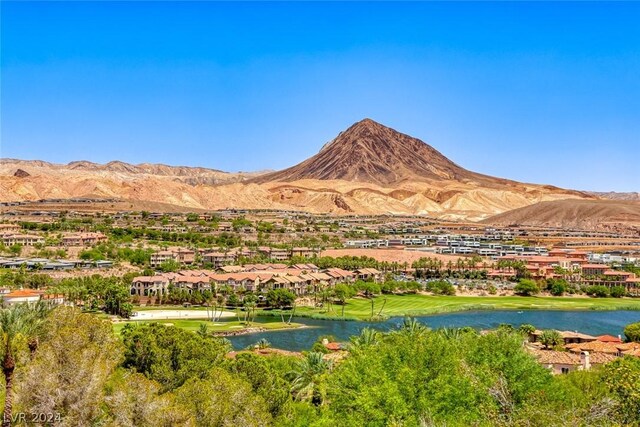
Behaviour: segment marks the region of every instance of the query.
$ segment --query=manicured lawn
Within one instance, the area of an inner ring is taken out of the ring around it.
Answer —
[[[207,324],[209,332],[238,331],[248,326],[244,322],[234,321],[222,321],[214,323],[206,320],[178,319],[173,320],[159,320],[154,322],[163,324],[172,325],[186,330],[195,332],[199,329],[201,324]],[[256,328],[263,328],[269,330],[273,330],[297,328],[303,325],[295,323],[288,324],[283,323],[278,319],[274,318],[272,319],[268,318],[253,322],[247,327]],[[154,321],[133,321],[131,322],[120,322],[113,325],[115,333],[119,334],[126,323],[150,323]]]
[[[529,309],[550,310],[640,310],[640,299],[618,298],[558,297],[483,296],[436,296],[412,294],[396,295],[377,296],[374,300],[374,315],[379,314],[384,302],[384,307],[381,314],[387,317],[411,315],[425,315],[450,312],[476,310],[525,310]],[[347,301],[344,313],[345,319],[360,320],[368,320],[371,316],[371,300],[364,298],[355,298]],[[325,308],[297,307],[295,316],[342,319],[342,306],[334,304],[330,312]],[[201,320],[176,320],[165,320],[160,323],[169,323],[192,330],[197,330],[200,323],[206,323],[210,326],[210,330],[230,330],[237,329],[239,322],[223,321],[223,326],[213,326],[208,322]],[[278,310],[266,311],[258,310],[258,315],[273,316],[274,321],[266,324],[278,323],[281,327],[259,325],[267,328],[281,328],[283,324],[280,319]],[[165,306],[161,307],[136,307],[135,311],[142,310],[169,309],[173,307]],[[203,306],[189,310],[204,310]],[[176,309],[185,309],[181,306],[175,306]],[[121,328],[120,323],[115,326]],[[284,312],[289,315],[289,311]]]
[[[488,296],[484,297],[464,296],[433,296],[408,294],[410,295],[395,295],[379,296],[374,299],[374,314],[377,315],[382,307],[385,297],[387,301],[381,314],[386,317],[412,315],[424,315],[448,312],[475,310],[522,310],[529,309],[552,310],[640,310],[640,299],[592,298],[552,297]],[[346,318],[369,319],[371,315],[371,299],[355,298],[347,301],[344,314]],[[313,317],[332,318],[341,318],[342,312],[342,306],[334,304],[331,312],[324,308],[297,307],[296,315]]]

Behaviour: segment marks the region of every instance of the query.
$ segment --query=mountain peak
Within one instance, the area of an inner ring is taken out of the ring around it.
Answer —
[[[322,146],[320,151],[322,151],[333,145],[336,141],[340,142],[346,139],[361,138],[368,138],[374,133],[386,129],[391,129],[369,118],[365,118],[356,122],[343,131],[339,133],[337,137]]]
[[[387,127],[383,125],[370,118],[363,118],[363,119],[353,124],[352,127],[361,126],[359,127],[366,126],[380,126]]]
[[[386,129],[392,129],[372,119],[368,118],[365,118],[357,122],[356,122],[344,131],[343,133],[351,132],[374,131],[378,131]]]
[[[398,132],[371,119],[366,118],[355,123],[323,147],[318,154],[293,167],[257,178],[257,182],[279,181],[288,182],[302,179],[343,180],[374,183],[385,186],[409,179],[418,180],[464,179],[476,175],[458,166],[423,141]]]

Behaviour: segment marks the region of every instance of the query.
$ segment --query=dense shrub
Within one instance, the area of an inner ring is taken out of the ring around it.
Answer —
[[[547,279],[547,288],[552,295],[557,296],[562,296],[567,290],[568,286],[566,280],[562,279]]]
[[[632,323],[626,326],[624,330],[624,333],[628,341],[639,342],[640,342],[640,322],[636,322],[638,323]]]
[[[432,281],[427,283],[426,289],[431,292],[437,295],[455,295],[456,291],[454,286],[448,282],[444,280],[438,280]]]
[[[529,279],[520,279],[519,283],[515,286],[514,290],[516,294],[524,296],[528,296],[536,294],[540,291],[538,286],[533,280]]]
[[[622,286],[613,286],[610,291],[610,295],[615,298],[620,298],[626,295],[626,289]]]
[[[591,296],[603,298],[603,297],[607,297],[610,295],[609,288],[605,286],[599,285],[594,285],[588,287],[584,290],[586,294]]]

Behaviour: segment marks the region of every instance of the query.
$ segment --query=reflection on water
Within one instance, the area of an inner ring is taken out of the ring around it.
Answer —
[[[618,335],[623,333],[624,326],[630,323],[640,321],[640,311],[546,311],[528,310],[524,311],[480,311],[453,313],[417,317],[417,319],[432,328],[469,326],[479,329],[492,329],[505,322],[517,326],[524,323],[530,323],[541,329],[552,328],[562,330],[571,330],[593,335],[609,334]],[[274,347],[294,351],[308,350],[320,335],[332,335],[339,341],[347,341],[350,336],[358,334],[363,327],[371,327],[383,331],[397,329],[404,319],[396,317],[383,322],[366,322],[319,320],[304,318],[294,318],[293,322],[305,324],[308,328],[260,333],[229,338],[235,349],[241,349],[253,344],[262,338],[267,339]]]

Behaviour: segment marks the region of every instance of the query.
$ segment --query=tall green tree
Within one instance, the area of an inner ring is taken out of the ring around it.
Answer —
[[[157,382],[147,379],[144,375],[119,368],[111,377],[106,385],[104,401],[105,414],[102,418],[103,424],[109,424],[114,426],[133,427],[165,427],[192,426],[193,422],[187,408],[177,403],[173,393],[160,393],[161,387]]]
[[[295,294],[289,290],[283,289],[272,289],[267,292],[266,297],[267,304],[271,307],[280,308],[289,307],[293,305],[295,301]]]
[[[617,411],[622,420],[624,425],[640,425],[640,359],[635,357],[629,357],[627,356],[616,360],[604,366],[604,381],[609,388],[617,398]]]
[[[149,378],[159,382],[163,387],[163,391],[172,390],[181,385],[190,378],[203,378],[211,368],[220,365],[231,348],[228,341],[220,338],[203,338],[197,334],[174,327],[155,323],[138,325],[134,324],[127,324],[120,333],[125,347],[123,367],[133,368],[138,372],[145,374]]]
[[[187,410],[195,425],[201,427],[236,426],[250,427],[255,426],[267,426],[271,424],[271,416],[263,399],[252,391],[250,385],[246,382],[224,370],[213,368],[204,378],[191,378],[175,392],[177,402]]]
[[[628,341],[636,342],[640,342],[640,322],[635,322],[637,323],[632,323],[626,326],[624,330],[624,332],[625,336]]]
[[[43,414],[59,414],[63,425],[73,426],[91,425],[101,418],[105,384],[122,358],[121,344],[113,331],[112,323],[90,314],[83,314],[79,309],[68,307],[58,307],[51,312],[42,325],[41,342],[33,358],[22,375],[23,379],[17,388],[17,399],[21,412]]]
[[[2,423],[3,427],[11,425],[13,410],[14,384],[15,378],[14,376],[18,358],[28,349],[33,353],[36,349],[38,341],[37,336],[40,330],[40,326],[47,312],[40,303],[34,307],[26,304],[20,304],[0,310],[0,332],[2,336],[1,350],[2,366],[5,383],[5,399],[3,419]]]
[[[285,375],[291,370],[291,366],[294,362],[292,357],[274,355],[267,357],[250,353],[239,353],[230,365],[230,371],[238,377],[248,382],[256,394],[263,398],[271,415],[275,418],[286,413],[288,410],[291,402],[290,385]]]
[[[356,293],[355,288],[346,284],[342,283],[343,284],[338,284],[334,287],[333,293],[335,297],[340,303],[342,307],[342,317],[344,317],[344,313],[347,299],[352,298]]]
[[[324,402],[326,393],[325,386],[326,377],[332,365],[330,362],[324,359],[324,354],[317,352],[309,352],[303,360],[299,361],[294,371],[292,371],[293,379],[291,385],[291,389],[292,393],[297,400],[310,401],[314,405],[318,406]]]

